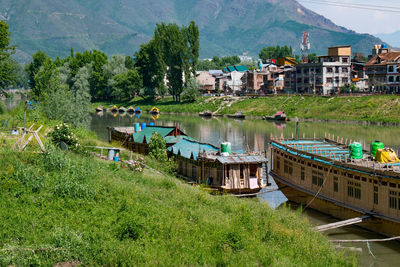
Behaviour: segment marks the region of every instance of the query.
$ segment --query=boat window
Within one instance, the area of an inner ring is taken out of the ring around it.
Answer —
[[[321,170],[324,168],[322,166],[318,166],[318,169]]]
[[[381,184],[384,186],[387,186],[387,182],[383,181]]]
[[[307,165],[310,166],[311,166],[311,163],[308,162]]]
[[[292,162],[287,161],[286,159],[284,162],[284,172],[289,174],[292,175],[293,171],[293,169]]]
[[[336,174],[338,173],[337,170],[333,170],[333,173]]]
[[[356,176],[354,177],[356,180],[360,180],[360,176]]]
[[[359,183],[355,183],[354,194],[354,195],[356,199],[360,199],[361,201],[361,184]]]
[[[362,176],[362,181],[365,182],[367,182],[367,178],[363,177]]]
[[[257,166],[258,168],[257,164],[250,164],[249,168],[250,170],[250,177],[256,177],[257,175],[257,171],[258,169]]]
[[[354,183],[350,181],[348,181],[348,196],[350,197],[354,197]]]
[[[280,159],[281,158],[277,157],[276,166],[279,171],[280,169]]]
[[[323,178],[323,174],[319,172],[315,171],[312,171],[312,183],[315,185],[322,186],[323,184],[324,179]]]
[[[305,178],[305,168],[303,167],[301,167],[301,180],[303,180],[304,182]]]
[[[389,207],[393,209],[397,209],[397,192],[395,191],[389,191]]]
[[[389,186],[395,188],[396,188],[396,184],[392,183],[389,183]]]
[[[315,164],[311,165],[314,167],[312,168],[317,168],[317,165]]]
[[[374,204],[377,205],[378,205],[379,201],[378,200],[378,187],[376,186],[374,186]]]
[[[338,192],[338,177],[334,177],[334,192]]]

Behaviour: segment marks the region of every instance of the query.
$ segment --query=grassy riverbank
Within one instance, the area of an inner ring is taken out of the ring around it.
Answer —
[[[132,171],[118,164],[101,160],[89,155],[50,149],[44,154],[34,153],[38,148],[30,148],[25,152],[16,152],[10,148],[15,140],[7,139],[3,133],[0,149],[0,215],[1,219],[0,236],[0,265],[51,265],[64,262],[86,265],[151,265],[174,266],[180,265],[283,266],[349,266],[358,264],[354,258],[346,258],[329,244],[326,237],[313,231],[304,217],[286,208],[274,210],[254,199],[237,199],[230,196],[212,196],[197,187],[192,187],[171,176],[165,176],[147,169],[142,173]],[[93,134],[78,128],[75,132],[84,145],[101,144]],[[21,123],[19,114],[15,114],[14,121]],[[151,166],[157,163],[148,159]],[[55,121],[47,124],[54,125]]]
[[[142,99],[134,100],[128,103],[121,103],[125,106],[138,106],[145,110],[147,110],[154,106],[160,107],[161,112],[172,112],[197,113],[206,110],[216,111],[220,107],[218,113],[225,114],[232,114],[240,110],[247,115],[257,116],[272,115],[277,111],[284,110],[290,118],[297,117],[307,119],[336,120],[377,122],[396,123],[400,123],[400,100],[398,96],[386,95],[380,96],[346,97],[319,97],[287,96],[267,97],[251,99],[233,99],[226,97],[217,98],[213,97],[204,97],[192,103],[174,104],[170,98],[156,102]],[[97,102],[93,107],[99,105]]]

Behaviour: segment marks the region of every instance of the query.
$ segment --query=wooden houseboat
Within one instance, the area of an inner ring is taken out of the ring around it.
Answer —
[[[271,155],[271,168],[270,173],[281,190],[290,201],[312,208],[341,219],[349,219],[357,217],[364,218],[360,226],[388,236],[400,236],[400,163],[379,163],[373,160],[367,151],[363,150],[362,159],[353,159],[349,157],[349,146],[341,140],[317,139],[291,139],[287,140],[272,137],[270,145]]]
[[[248,153],[244,154],[234,153],[227,155],[220,153],[220,149],[210,144],[202,143],[185,137],[178,142],[168,148],[169,156],[174,156],[178,164],[178,174],[195,182],[202,184],[207,184],[213,188],[226,192],[236,194],[251,194],[259,191],[266,186],[264,174],[267,163],[267,159],[262,155],[255,153]]]
[[[134,152],[142,154],[148,154],[149,151],[148,147],[148,143],[151,137],[154,132],[159,133],[162,137],[166,139],[167,147],[172,145],[179,141],[182,137],[186,137],[190,139],[190,137],[187,137],[185,133],[184,133],[176,127],[154,126],[148,126],[144,124],[141,125],[137,123],[134,127],[108,127],[109,135],[109,141],[117,141],[121,142],[123,146],[129,149]]]

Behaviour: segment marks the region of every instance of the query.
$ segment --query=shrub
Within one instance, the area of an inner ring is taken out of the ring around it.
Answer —
[[[80,145],[78,142],[78,140],[68,125],[68,124],[63,123],[65,124],[62,124],[56,125],[55,129],[47,135],[51,138],[51,139],[54,144],[58,145],[62,142],[63,142],[72,150],[77,150]]]
[[[188,101],[195,101],[200,95],[200,88],[201,86],[195,79],[191,78],[187,83],[185,88],[182,94],[183,98]]]
[[[130,170],[137,172],[143,172],[144,168],[146,163],[144,157],[142,156],[138,157],[140,156],[136,155],[136,158],[137,159],[128,161],[128,166]]]
[[[5,107],[3,103],[1,101],[0,104],[0,114],[4,114],[5,112]]]
[[[154,132],[151,137],[149,143],[149,156],[162,162],[163,162],[167,161],[166,146],[166,142],[164,138],[162,137],[160,133],[158,133]]]

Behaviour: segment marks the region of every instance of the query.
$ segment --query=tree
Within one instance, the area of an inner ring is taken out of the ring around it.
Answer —
[[[87,125],[90,119],[89,112],[90,105],[91,101],[90,88],[89,80],[92,73],[92,69],[91,64],[87,64],[87,65],[80,68],[77,73],[73,79],[73,85],[71,89],[72,94],[74,99],[73,103],[75,107],[74,110],[74,119],[73,124],[79,126]]]
[[[187,38],[189,45],[190,55],[191,59],[190,57],[191,70],[194,77],[196,76],[196,66],[198,61],[200,44],[199,43],[199,31],[197,26],[194,21],[191,21],[187,29]]]
[[[160,133],[154,132],[153,133],[149,141],[149,156],[161,162],[165,162],[168,160],[166,152],[166,142],[164,138],[162,137]]]
[[[28,75],[28,83],[30,88],[33,89],[34,89],[36,85],[35,82],[35,77],[46,60],[50,59],[44,52],[40,51],[39,51],[32,55],[32,62],[27,65],[26,67],[26,71]]]
[[[138,95],[142,86],[142,79],[139,73],[136,69],[131,69],[126,72],[119,74],[118,74],[113,78],[115,82],[113,89],[112,95],[120,100],[129,100],[136,95]]]
[[[293,50],[291,46],[288,47],[287,45],[280,47],[282,46],[278,45],[274,47],[273,46],[265,47],[261,50],[259,56],[260,58],[264,63],[268,61],[266,60],[272,59],[276,59],[279,57],[293,57]]]
[[[182,94],[183,98],[186,100],[191,101],[195,101],[200,95],[200,91],[201,85],[193,78],[191,78],[186,84],[186,86]]]
[[[311,64],[312,63],[318,62],[318,58],[316,54],[317,53],[312,53],[308,55],[308,60]]]
[[[9,36],[9,28],[8,24],[4,21],[0,21],[0,94],[4,90],[13,85],[16,86],[17,76],[17,71],[14,62],[11,58],[11,54],[15,52],[15,46],[9,46],[10,39]]]
[[[103,74],[103,66],[108,62],[108,58],[106,54],[102,52],[97,50],[94,50],[90,52],[92,72],[90,79],[89,80],[90,88],[90,92],[91,96],[95,99],[104,99],[106,98],[106,94],[104,93],[104,89],[107,85],[107,78],[106,80]]]
[[[54,62],[48,57],[47,57],[38,71],[34,77],[33,81],[35,85],[32,89],[32,93],[37,100],[45,101],[48,97],[49,94],[53,91],[57,91],[60,87],[59,77],[58,74],[58,70],[56,67]]]

